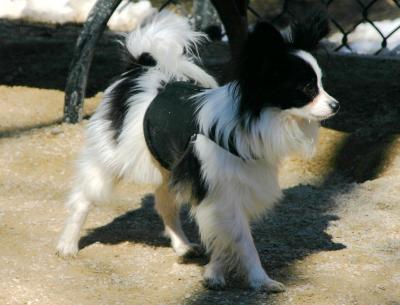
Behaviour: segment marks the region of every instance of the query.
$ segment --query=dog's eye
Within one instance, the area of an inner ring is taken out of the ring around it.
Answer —
[[[316,89],[312,82],[308,83],[304,86],[302,91],[306,94],[310,96],[312,96],[316,93]]]
[[[312,88],[312,83],[310,82],[311,83],[307,83],[304,87],[305,90],[308,90]]]
[[[306,92],[311,91],[313,88],[313,86],[311,82],[309,83],[308,83],[303,87],[303,91]]]

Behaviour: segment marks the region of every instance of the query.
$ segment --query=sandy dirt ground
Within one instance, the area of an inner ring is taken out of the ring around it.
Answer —
[[[270,275],[287,286],[287,292],[272,295],[247,290],[242,280],[233,274],[225,291],[208,291],[201,286],[201,277],[206,258],[180,263],[162,235],[162,224],[153,208],[153,188],[125,183],[120,185],[112,202],[93,209],[82,233],[79,256],[74,259],[63,259],[55,256],[55,245],[67,213],[64,206],[73,173],[73,161],[82,146],[85,121],[76,125],[61,124],[63,100],[63,79],[54,72],[65,71],[71,51],[67,47],[58,60],[48,47],[59,48],[60,39],[49,43],[48,36],[56,37],[58,28],[43,36],[33,36],[23,43],[1,35],[0,53],[4,69],[0,73],[0,184],[0,304],[74,305],[79,304],[175,304],[202,305],[206,304],[381,305],[400,305],[400,94],[398,84],[400,65],[394,61],[376,61],[320,56],[327,73],[326,86],[342,103],[342,112],[334,119],[324,123],[316,156],[312,160],[304,161],[294,157],[285,161],[282,166],[281,181],[285,197],[262,221],[254,225],[254,237],[264,266]],[[97,105],[106,81],[106,76],[96,79],[95,75],[115,73],[104,49],[95,59],[89,95],[85,111],[89,116]],[[191,240],[198,241],[196,225],[183,212],[184,227]],[[28,58],[14,58],[11,54],[27,54]],[[207,61],[212,65],[215,57]],[[105,49],[113,49],[107,43]]]

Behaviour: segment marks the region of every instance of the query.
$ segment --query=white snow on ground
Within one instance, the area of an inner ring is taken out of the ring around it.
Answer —
[[[0,18],[17,19],[26,19],[43,22],[62,24],[68,22],[84,22],[86,19],[90,10],[97,0],[0,0]],[[146,0],[135,2],[123,0],[107,24],[112,30],[119,31],[127,31],[132,29],[146,17],[155,11],[150,2]]]
[[[354,52],[362,54],[372,54],[381,48],[383,38],[371,24],[365,22],[356,27],[356,28],[352,33],[348,35],[348,44]],[[375,26],[380,30],[385,37],[392,33],[393,30],[400,26],[400,18],[396,18],[398,19],[378,21],[374,22]],[[400,29],[399,29],[391,35],[387,40],[387,49],[382,53],[395,53],[396,55],[400,55]],[[342,40],[343,35],[339,32],[334,34],[327,39],[337,45],[340,45]],[[352,52],[348,49],[344,47],[339,50],[342,52]]]

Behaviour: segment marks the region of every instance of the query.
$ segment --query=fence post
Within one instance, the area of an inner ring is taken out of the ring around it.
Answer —
[[[211,0],[211,1],[216,9],[225,28],[228,38],[233,60],[236,60],[239,56],[243,45],[246,39],[248,30],[247,15],[248,0],[234,0],[230,1],[222,0]]]
[[[94,52],[95,46],[103,32],[109,19],[122,0],[97,0],[97,1],[91,10],[77,41],[69,70],[69,74],[66,82],[65,93],[64,116],[63,121],[70,123],[76,123],[82,120],[83,114],[83,103],[85,95],[88,75]]]

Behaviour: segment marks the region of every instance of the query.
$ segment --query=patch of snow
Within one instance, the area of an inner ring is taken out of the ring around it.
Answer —
[[[85,21],[96,0],[0,0],[0,18],[17,19],[28,19],[34,21],[62,24],[68,22],[74,22],[81,23]],[[123,0],[107,24],[111,30],[118,31],[128,31],[133,29],[145,18],[156,11],[149,0],[141,0],[137,2],[133,2],[128,0]],[[357,26],[355,30],[348,35],[348,44],[351,50],[343,46],[339,51],[345,53],[373,54],[381,48],[382,42],[382,37],[370,23],[364,22]],[[392,55],[400,55],[400,29],[388,38],[386,48],[380,53]],[[381,31],[384,36],[388,35],[395,29],[400,26],[400,18],[390,20],[374,21],[375,26]],[[341,44],[343,35],[339,32],[330,36],[326,42],[328,46],[334,48]],[[222,41],[227,41],[226,35]]]
[[[26,1],[26,5],[21,13],[26,18],[33,20],[43,21],[51,23],[64,23],[69,21],[74,18],[74,13],[72,9],[69,5],[69,0],[54,0],[50,1],[36,0],[30,0]]]
[[[0,3],[0,18],[4,18],[13,19],[21,18],[22,14],[22,12],[26,6],[26,0],[1,0]]]
[[[85,21],[96,0],[8,0],[0,0],[0,18],[17,19],[25,19],[42,22],[61,24],[68,22],[74,22],[81,23]],[[133,2],[128,0],[123,0],[108,22],[108,26],[115,31],[128,31],[133,29],[145,18],[156,11],[148,0],[142,0],[137,2]]]
[[[109,20],[108,25],[111,30],[118,31],[122,29],[126,31],[135,28],[139,24],[147,17],[156,11],[156,9],[152,7],[150,1],[141,1],[134,3],[132,1],[124,0],[117,9]]]
[[[370,23],[364,22],[357,26],[353,32],[348,35],[348,45],[350,46],[351,50],[345,47],[341,47],[340,52],[349,53],[352,51],[361,54],[373,54],[381,48],[383,39],[381,35],[378,32]],[[387,40],[387,47],[381,52],[384,54],[400,55],[400,29],[399,29],[391,35]],[[400,26],[400,18],[396,18],[398,19],[378,21],[374,22],[375,26],[380,30],[385,37],[392,33],[393,30]],[[337,46],[341,44],[343,35],[339,32],[330,36],[327,40]]]

